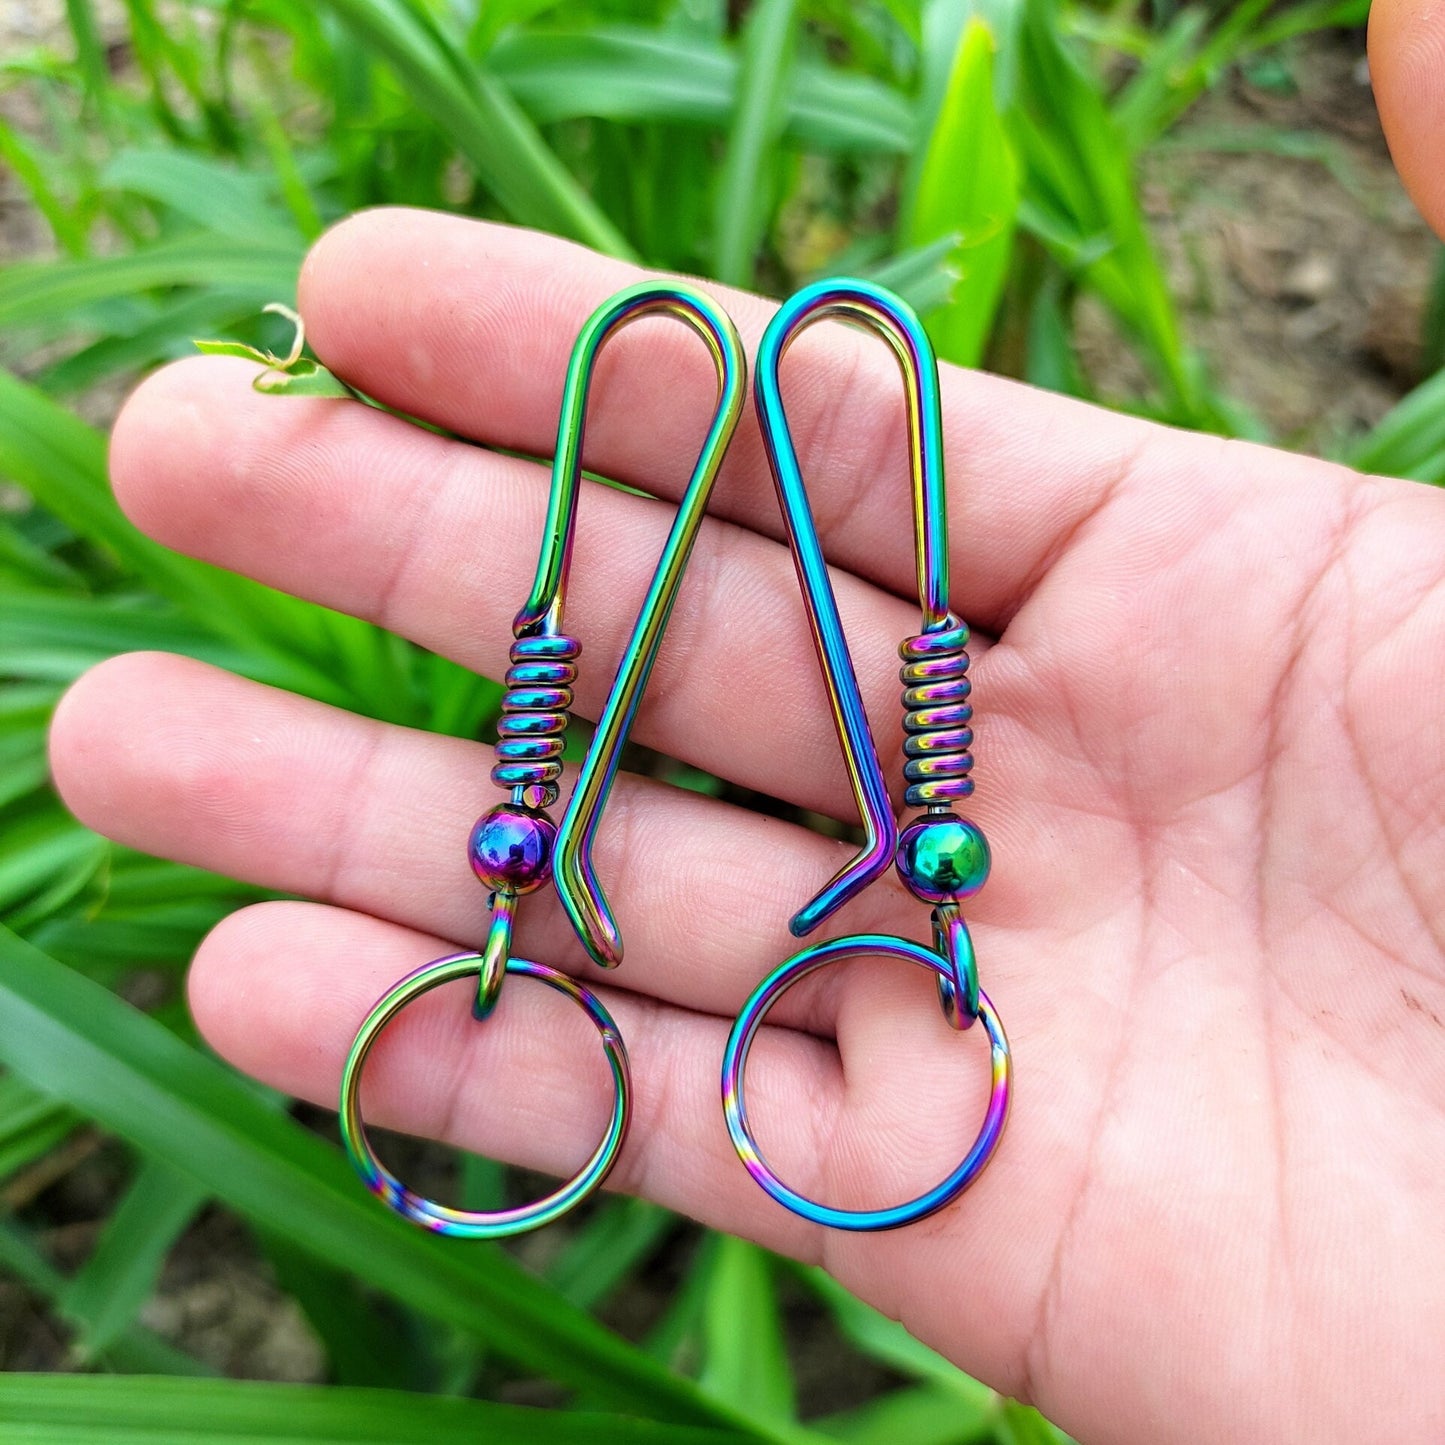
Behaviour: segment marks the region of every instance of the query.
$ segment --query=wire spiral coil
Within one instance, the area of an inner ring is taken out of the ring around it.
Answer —
[[[504,678],[507,691],[503,699],[491,779],[503,788],[526,790],[529,805],[549,807],[558,797],[566,730],[569,722],[580,644],[575,638],[563,635],[538,635],[516,638],[510,650],[511,665]]]
[[[901,298],[869,281],[836,278],[807,285],[779,307],[759,343],[755,374],[755,406],[863,834],[861,847],[791,920],[790,930],[801,939],[891,869],[911,895],[932,907],[933,947],[889,934],[852,934],[807,946],[777,967],[747,999],[732,1027],[724,1054],[722,1096],[729,1136],[748,1174],[776,1201],[804,1219],[829,1228],[868,1232],[908,1225],[948,1205],[978,1176],[997,1146],[1008,1113],[1012,1071],[1008,1042],[997,1013],[979,984],[976,958],[961,906],[984,886],[992,860],[984,832],[952,807],[973,792],[968,628],[949,607],[949,546],[939,374],[932,347],[918,317]],[[857,956],[884,957],[920,966],[933,976],[948,1024],[960,1032],[980,1020],[989,1039],[991,1070],[989,1101],[982,1125],[966,1156],[939,1184],[903,1204],[878,1208],[835,1208],[790,1188],[764,1157],[748,1119],[744,1076],[750,1048],[770,1008],[794,984],[833,962]],[[865,325],[890,346],[899,364],[904,387],[920,619],[917,634],[901,643],[907,805],[924,811],[905,824],[898,819],[870,726],[788,420],[780,383],[780,361],[798,332],[827,316]]]
[[[496,1239],[548,1224],[598,1189],[619,1157],[631,1118],[632,1086],[626,1047],[603,1000],[571,975],[513,953],[513,926],[520,898],[552,885],[589,957],[608,968],[622,961],[622,940],[593,868],[591,847],[629,732],[650,675],[718,473],[743,408],[746,361],[736,327],[708,296],[683,282],[649,279],[618,292],[592,312],[573,345],[565,380],[538,564],[531,589],[515,619],[491,779],[512,795],[478,817],[467,838],[466,858],[487,896],[491,917],[483,949],[433,960],[393,985],[361,1023],[343,1069],[339,1106],[342,1140],[363,1182],[386,1206],[432,1232],[474,1239]],[[582,1168],[553,1192],[522,1206],[471,1210],[450,1208],[417,1193],[384,1167],[368,1140],[361,1105],[361,1078],[369,1053],[382,1031],[410,1002],[443,985],[473,979],[472,1015],[478,1022],[490,1018],[507,976],[530,977],[573,1002],[597,1030],[612,1076],[612,1111],[605,1133]],[[545,811],[557,802],[581,644],[562,630],[576,522],[588,397],[599,351],[620,328],[645,316],[677,318],[704,344],[714,363],[718,390],[710,421],[645,596],[559,821]]]
[[[904,706],[906,806],[942,808],[974,791],[971,719],[968,642],[969,627],[950,613],[946,628],[907,639],[899,647]]]

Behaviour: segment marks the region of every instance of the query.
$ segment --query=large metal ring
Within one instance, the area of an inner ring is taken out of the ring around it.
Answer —
[[[889,1208],[862,1210],[832,1208],[805,1197],[782,1182],[763,1158],[748,1123],[743,1086],[744,1072],[752,1042],[768,1011],[788,988],[810,973],[836,960],[862,954],[880,954],[914,963],[951,982],[952,966],[923,945],[890,935],[860,934],[827,941],[799,952],[776,969],[748,999],[732,1028],[723,1059],[722,1088],[725,1117],[734,1148],[755,1181],[781,1205],[815,1223],[849,1231],[879,1231],[911,1224],[941,1209],[967,1188],[989,1160],[1002,1134],[1009,1106],[1012,1060],[1003,1027],[986,994],[980,992],[978,1015],[985,1025],[991,1048],[991,1090],[982,1128],[964,1159],[943,1181],[914,1199]]]
[[[354,1038],[342,1076],[339,1111],[342,1137],[350,1160],[369,1189],[398,1214],[434,1232],[465,1238],[492,1239],[524,1232],[550,1223],[598,1189],[616,1161],[625,1138],[631,1114],[631,1082],[627,1051],[611,1014],[590,990],[556,969],[520,958],[508,958],[505,972],[535,978],[575,1001],[597,1028],[613,1075],[614,1100],[611,1118],[601,1143],[580,1171],[555,1191],[532,1203],[514,1208],[483,1212],[454,1209],[414,1193],[379,1161],[369,1142],[361,1114],[360,1085],[364,1062],[382,1030],[407,1004],[445,983],[479,974],[483,960],[479,953],[462,953],[433,960],[399,981],[375,1004]]]

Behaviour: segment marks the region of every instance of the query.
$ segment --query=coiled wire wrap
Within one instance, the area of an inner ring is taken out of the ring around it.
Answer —
[[[498,1238],[548,1223],[597,1189],[618,1157],[629,1124],[632,1090],[625,1046],[609,1013],[593,992],[564,973],[511,954],[512,931],[517,898],[551,880],[591,957],[614,966],[622,956],[621,940],[592,866],[590,846],[658,650],[722,460],[742,411],[746,363],[736,327],[708,296],[683,282],[649,280],[622,290],[599,306],[580,331],[567,367],[542,545],[532,590],[517,617],[492,779],[513,796],[479,819],[467,848],[470,864],[491,895],[492,920],[484,952],[449,956],[415,971],[385,994],[360,1026],[343,1071],[339,1109],[343,1142],[364,1182],[386,1205],[427,1230],[470,1238]],[[582,1170],[550,1195],[518,1208],[475,1211],[454,1210],[418,1195],[382,1166],[367,1139],[360,1101],[361,1077],[368,1054],[383,1028],[413,999],[447,982],[475,978],[474,1015],[484,1019],[494,1006],[505,975],[529,976],[576,1002],[598,1031],[613,1075],[613,1108],[606,1134]],[[664,315],[680,319],[704,342],[716,368],[717,397],[711,420],[561,822],[555,826],[539,812],[556,801],[580,644],[561,632],[582,470],[582,446],[589,389],[598,353],[609,337],[634,318]]]
[[[554,803],[558,796],[566,729],[569,723],[580,645],[576,638],[557,634],[517,637],[510,650],[511,664],[505,678],[506,686],[491,777],[499,786],[520,791],[518,800],[543,809]]]
[[[909,807],[944,807],[973,793],[972,767],[971,684],[967,676],[969,627],[950,612],[946,628],[912,637],[900,644],[902,697],[905,714],[905,804]]]

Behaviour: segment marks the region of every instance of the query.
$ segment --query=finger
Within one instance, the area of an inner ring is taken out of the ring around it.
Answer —
[[[490,751],[481,745],[378,723],[169,654],[135,654],[111,660],[88,673],[64,698],[52,727],[52,767],[63,798],[80,819],[128,846],[441,934],[458,945],[480,946],[489,926],[485,895],[466,862],[465,842],[472,820],[496,798],[484,780]],[[795,825],[692,793],[623,775],[604,817],[596,858],[599,875],[620,916],[627,952],[618,985],[702,1011],[733,1015],[761,977],[798,947],[787,931],[787,919],[837,868],[849,849]],[[519,908],[518,950],[582,973],[585,958],[551,889],[541,891]],[[1009,862],[971,914],[986,957],[1000,952],[989,918],[1009,917],[1011,927],[1027,927],[1033,915],[1024,881]],[[848,915],[851,929],[893,928],[901,912],[924,939],[928,919],[891,876],[866,894]],[[780,1007],[778,1021],[824,1033],[834,1026],[835,985],[794,990]],[[929,983],[922,977],[908,980],[917,1007],[931,1009]],[[1025,840],[1009,831],[1004,852],[1019,857]],[[989,985],[1002,984],[1006,974],[991,969]]]
[[[111,468],[116,493],[136,523],[169,546],[388,627],[483,674],[501,678],[506,668],[515,612],[530,590],[546,507],[545,479],[539,467],[442,438],[356,403],[257,396],[245,363],[199,358],[162,371],[135,393],[112,433]],[[702,530],[636,725],[636,739],[743,785],[813,809],[851,818],[855,813],[788,550],[733,525],[708,519]],[[588,483],[583,497],[565,627],[583,641],[577,711],[597,717],[673,517],[670,505]],[[841,573],[835,588],[884,757],[901,749],[897,644],[917,629],[917,609]]]
[[[608,1187],[637,1192],[693,1217],[799,1257],[821,1260],[886,1308],[896,1308],[900,1261],[906,1257],[914,1278],[936,1279],[945,1296],[923,1313],[949,1318],[951,1337],[976,1344],[975,1358],[997,1379],[1021,1333],[1016,1316],[1035,1295],[1045,1242],[1032,1229],[1054,1229],[1042,1210],[1056,1207],[1054,1166],[1071,1164],[1037,1120],[1022,1130],[1053,1153],[1029,1156],[1029,1138],[1005,1139],[991,1165],[962,1199],[926,1224],[891,1236],[851,1237],[817,1230],[775,1204],[755,1186],[732,1151],[722,1117],[718,1074],[728,1024],[602,988],[630,1054],[635,1092],[634,1124]],[[912,1196],[946,1173],[972,1140],[987,1094],[986,1042],[976,1035],[953,1036],[939,1018],[932,1036],[902,1044],[891,1020],[875,1016],[840,1047],[769,1026],[758,1037],[747,1075],[748,1100],[766,1156],[783,1177],[815,1197],[845,1207],[870,1207]],[[511,978],[494,1015],[481,1025],[471,1017],[466,982],[444,987],[407,1007],[378,1043],[366,1069],[362,1102],[368,1123],[432,1137],[558,1175],[576,1168],[602,1134],[611,1098],[595,1035],[576,1009],[530,980]],[[334,1108],[342,1062],[355,1030],[383,988],[447,945],[433,938],[356,914],[305,904],[264,904],[231,916],[205,941],[191,974],[190,997],[197,1023],[217,1052],[278,1089]],[[951,1300],[965,1282],[976,1330],[960,1329]]]
[[[366,1066],[361,1102],[368,1125],[431,1138],[562,1177],[579,1167],[604,1131],[611,1104],[610,1078],[595,1032],[578,1008],[530,980],[508,978],[495,1013],[481,1026],[471,1015],[468,984],[447,985],[408,1006],[380,1038]],[[240,1069],[293,1096],[335,1109],[343,1060],[360,1023],[382,992],[428,959],[454,951],[451,943],[355,913],[308,904],[262,904],[230,916],[201,945],[189,979],[189,1000],[196,1023],[211,1046]],[[703,1094],[714,1094],[727,1023],[610,989],[599,990],[627,1045],[636,1093],[628,1145],[610,1183],[619,1190],[646,1193],[671,1207],[694,1213],[707,1200],[700,1176],[713,1173],[726,1185],[714,1208],[762,1222],[739,1169],[725,1168],[730,1151],[719,1106],[699,1107]],[[790,1034],[784,1073],[836,1076],[836,1051],[824,1041]],[[782,1248],[809,1249],[803,1235],[780,1220]],[[792,1129],[805,1128],[796,1111],[778,1111]]]
[[[1375,0],[1369,16],[1369,56],[1371,77],[1390,150],[1402,179],[1421,211],[1439,233],[1445,237],[1445,9],[1429,0]]]
[[[491,444],[551,456],[569,348],[593,307],[643,273],[567,242],[530,232],[418,211],[368,211],[341,224],[317,243],[302,273],[300,303],[317,353],[358,387],[395,406]],[[1172,433],[1018,384],[945,366],[942,373],[956,608],[979,626],[996,633],[1071,534],[1119,488],[1152,438]],[[824,323],[801,338],[785,364],[783,394],[830,560],[904,596],[915,587],[901,384],[889,347],[836,323]],[[586,464],[603,474],[675,499],[695,460],[713,393],[711,360],[684,328],[656,321],[630,328],[609,345],[599,363],[587,430]],[[756,424],[749,413],[734,440],[712,509],[718,514],[777,538],[782,526]],[[739,326],[750,356],[775,306],[761,298],[714,287]]]

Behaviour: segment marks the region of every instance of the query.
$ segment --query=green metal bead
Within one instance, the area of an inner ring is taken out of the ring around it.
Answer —
[[[921,900],[933,904],[959,901],[975,895],[986,881],[991,866],[991,854],[985,836],[975,824],[952,814],[933,814],[918,819],[900,833],[895,860],[898,873],[911,892]]]

